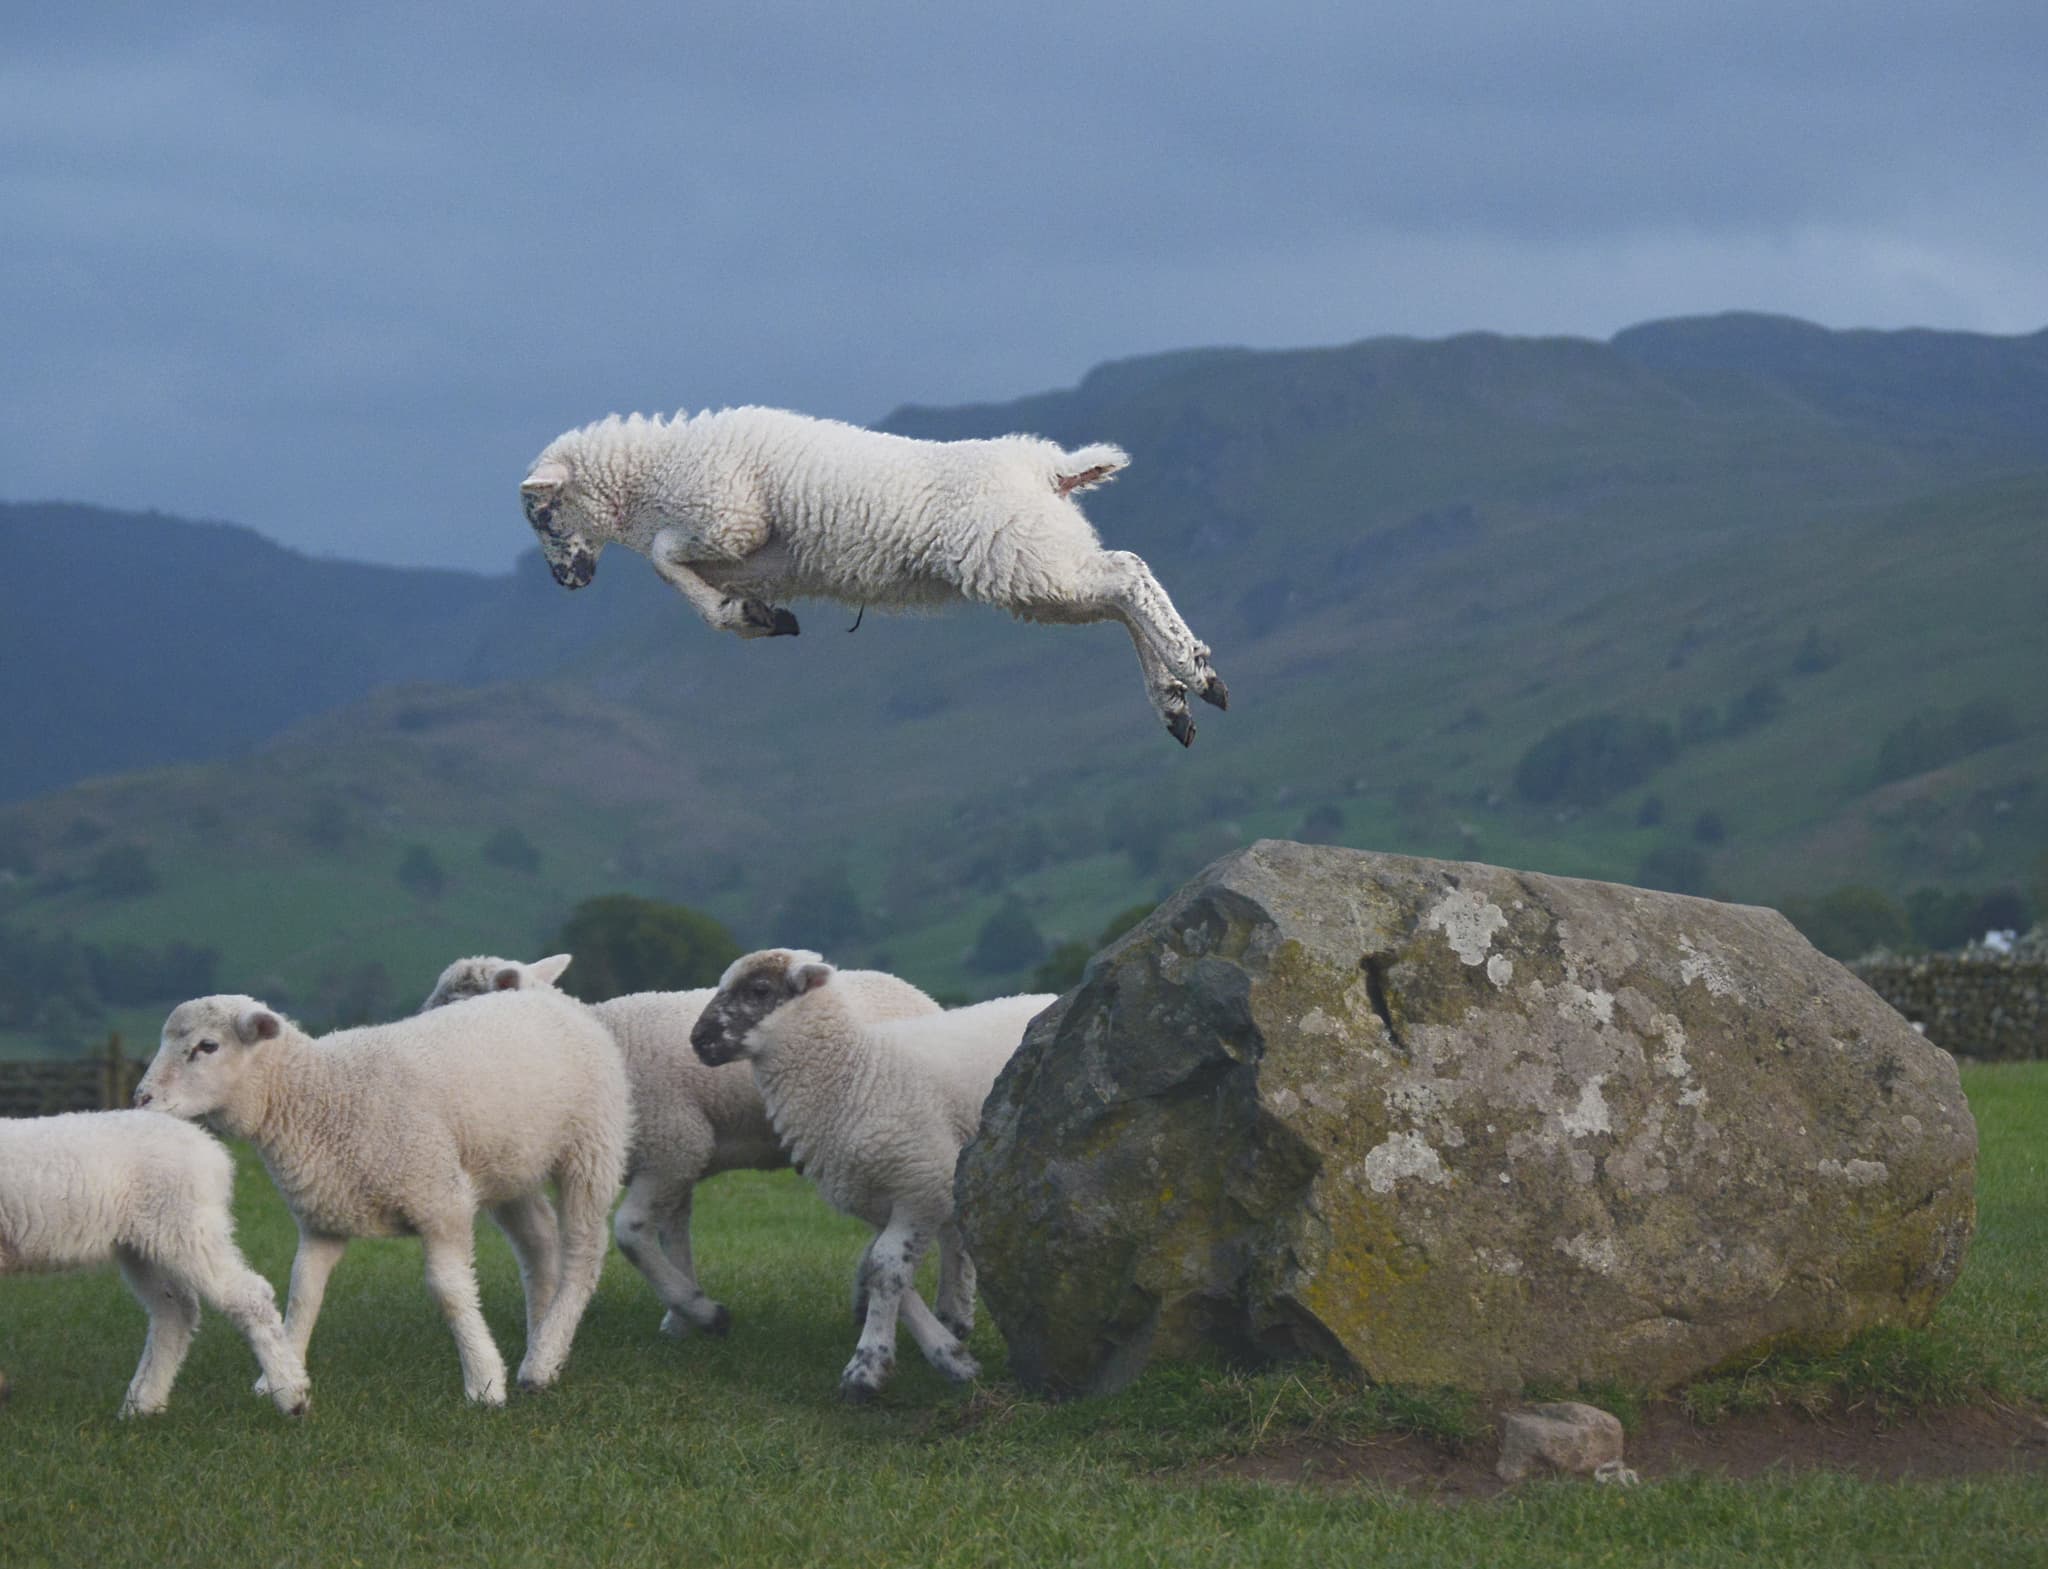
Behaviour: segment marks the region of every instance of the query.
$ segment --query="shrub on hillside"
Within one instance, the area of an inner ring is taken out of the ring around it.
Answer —
[[[446,873],[428,845],[414,843],[405,850],[395,874],[400,885],[418,898],[438,899],[446,890]]]
[[[93,892],[105,897],[123,898],[143,896],[155,891],[159,885],[159,879],[148,853],[142,846],[130,843],[110,846],[95,857],[87,875],[87,883]]]
[[[1777,718],[1786,705],[1783,690],[1775,680],[1765,679],[1752,684],[1729,706],[1722,727],[1725,734],[1734,736],[1759,728]]]
[[[984,923],[967,958],[968,968],[983,973],[1010,973],[1037,963],[1045,955],[1045,942],[1042,934],[1022,902],[1013,896],[1002,904]]]
[[[714,985],[741,950],[729,931],[714,918],[687,907],[627,894],[610,894],[587,899],[576,906],[555,940],[554,949],[575,955],[561,983],[563,990],[592,1003],[636,991],[689,989]]]
[[[1697,815],[1692,826],[1692,838],[1696,843],[1709,846],[1717,846],[1726,842],[1728,832],[1725,821],[1718,812],[1706,810]]]
[[[300,835],[309,847],[324,853],[333,853],[345,846],[354,831],[351,816],[344,802],[333,797],[324,797],[315,803],[300,826]]]
[[[1319,803],[1307,812],[1296,830],[1296,837],[1301,843],[1324,844],[1336,842],[1346,824],[1341,808],[1332,803]]]
[[[541,865],[541,855],[537,847],[518,827],[508,825],[497,829],[485,840],[481,852],[484,860],[494,865],[525,874],[537,873]]]
[[[1794,654],[1791,667],[1794,673],[1807,675],[1823,673],[1838,664],[1842,656],[1841,645],[1835,640],[1823,638],[1817,626],[1809,626]]]
[[[1718,711],[1710,704],[1691,704],[1682,711],[1678,728],[1678,738],[1681,745],[1688,746],[1700,744],[1715,737],[1722,730]]]
[[[1609,712],[1578,718],[1552,729],[1526,751],[1516,766],[1513,783],[1517,794],[1532,803],[1595,806],[1639,784],[1676,755],[1677,744],[1670,726],[1661,721]]]

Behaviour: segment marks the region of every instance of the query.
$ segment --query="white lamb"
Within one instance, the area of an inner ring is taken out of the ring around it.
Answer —
[[[972,1327],[976,1275],[954,1215],[954,1171],[960,1151],[978,1128],[983,1102],[1032,1018],[1057,999],[1051,995],[1010,997],[921,1018],[879,1022],[861,1020],[837,972],[812,952],[763,950],[734,961],[692,1032],[692,1044],[707,1063],[750,1061],[770,1117],[798,1166],[829,1202],[878,1230],[863,1265],[868,1300],[856,1353],[841,1375],[841,1394],[857,1401],[875,1396],[893,1368],[898,1309],[927,1360],[948,1379],[969,1380],[980,1371],[963,1344]],[[934,1239],[941,1249],[936,1317],[914,1289],[915,1268]]]
[[[211,996],[182,1004],[171,1013],[136,1100],[186,1118],[204,1118],[255,1145],[297,1219],[301,1239],[292,1272],[285,1331],[304,1357],[329,1277],[352,1237],[417,1233],[424,1243],[427,1286],[456,1336],[467,1397],[485,1405],[505,1403],[505,1366],[480,1313],[474,1266],[474,1217],[486,1207],[512,1240],[525,1287],[528,1339],[518,1378],[523,1388],[543,1388],[557,1378],[602,1269],[607,1213],[619,1183],[631,1132],[629,1087],[611,1036],[578,1004],[556,993],[538,991],[481,998],[474,1006],[311,1038],[284,1017],[246,995]],[[543,1190],[552,1178],[562,1208],[559,1237]]]
[[[1101,443],[1070,452],[1031,435],[948,442],[915,440],[773,409],[746,407],[672,418],[614,417],[560,435],[543,450],[522,484],[522,503],[555,579],[567,589],[588,585],[604,546],[619,542],[642,554],[710,626],[747,638],[797,634],[797,620],[776,598],[820,597],[877,609],[927,607],[969,601],[999,606],[1028,621],[1067,624],[1117,620],[1132,637],[1151,701],[1172,735],[1186,746],[1194,737],[1188,694],[1226,708],[1228,689],[1144,561],[1128,551],[1106,551],[1073,496],[1128,466],[1124,451]]]
[[[231,1157],[219,1143],[197,1128],[153,1111],[106,1111],[0,1121],[0,1274],[61,1271],[114,1261],[150,1320],[144,1351],[119,1412],[124,1417],[162,1411],[198,1327],[202,1299],[229,1318],[249,1342],[280,1410],[296,1417],[309,1407],[309,1386],[302,1359],[288,1342],[271,1287],[249,1267],[233,1241]]]
[[[707,989],[636,993],[591,1005],[593,1014],[611,1032],[624,1058],[633,1101],[635,1132],[627,1163],[627,1192],[613,1219],[619,1251],[639,1270],[667,1307],[660,1331],[678,1337],[693,1326],[718,1336],[730,1331],[731,1313],[702,1290],[696,1279],[691,1233],[694,1188],[706,1178],[731,1170],[780,1170],[790,1163],[745,1064],[710,1067],[700,1061],[690,1044],[690,1031],[715,991]],[[486,955],[455,961],[441,974],[421,1011],[497,991],[552,987],[571,959],[557,955],[528,964]],[[939,1005],[911,983],[881,972],[849,970],[840,977],[865,1018],[888,1019],[938,1013]]]

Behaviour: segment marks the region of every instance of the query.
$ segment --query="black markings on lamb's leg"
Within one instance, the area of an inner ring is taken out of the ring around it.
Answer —
[[[883,1351],[868,1346],[857,1350],[840,1377],[840,1390],[843,1397],[857,1403],[873,1400],[893,1368],[893,1358]]]

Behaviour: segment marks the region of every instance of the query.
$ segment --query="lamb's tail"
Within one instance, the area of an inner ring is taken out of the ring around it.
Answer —
[[[1129,457],[1122,449],[1110,444],[1097,443],[1085,446],[1075,451],[1062,454],[1054,467],[1053,483],[1056,494],[1063,497],[1105,482],[1129,464]]]

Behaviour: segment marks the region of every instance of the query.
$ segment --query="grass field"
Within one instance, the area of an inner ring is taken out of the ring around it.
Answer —
[[[1753,1483],[1683,1475],[1629,1490],[1535,1483],[1495,1502],[1452,1504],[1372,1489],[1320,1492],[1212,1476],[1209,1463],[1293,1438],[1311,1407],[1321,1429],[1357,1433],[1400,1420],[1486,1446],[1483,1414],[1456,1400],[1347,1389],[1328,1379],[1210,1369],[1154,1371],[1120,1397],[1056,1407],[1025,1398],[1004,1382],[1000,1342],[986,1323],[975,1334],[987,1377],[973,1394],[941,1383],[904,1343],[897,1379],[878,1408],[842,1408],[834,1384],[851,1346],[845,1283],[860,1236],[789,1174],[722,1178],[698,1206],[699,1268],[737,1321],[729,1340],[661,1341],[653,1298],[615,1255],[559,1390],[491,1413],[464,1407],[452,1342],[425,1297],[416,1243],[357,1243],[337,1274],[313,1348],[314,1414],[294,1425],[248,1393],[254,1367],[243,1343],[211,1315],[165,1417],[120,1424],[112,1416],[141,1345],[142,1318],[112,1275],[9,1280],[0,1286],[0,1360],[16,1386],[0,1417],[0,1564],[332,1563],[1167,1564],[2017,1564],[2048,1561],[2048,1492],[2024,1475],[1888,1486],[1824,1473]],[[1924,1340],[1922,1361],[1962,1367],[2007,1398],[2048,1399],[2048,1064],[1975,1068],[1965,1078],[1982,1136],[1979,1233],[1964,1276]],[[245,1162],[239,1193],[243,1245],[260,1271],[281,1282],[293,1243],[288,1218],[259,1166]],[[486,1310],[510,1358],[519,1350],[517,1280],[504,1244],[487,1229],[480,1247]],[[1804,1374],[1764,1367],[1718,1387],[1719,1405],[1779,1398]]]

